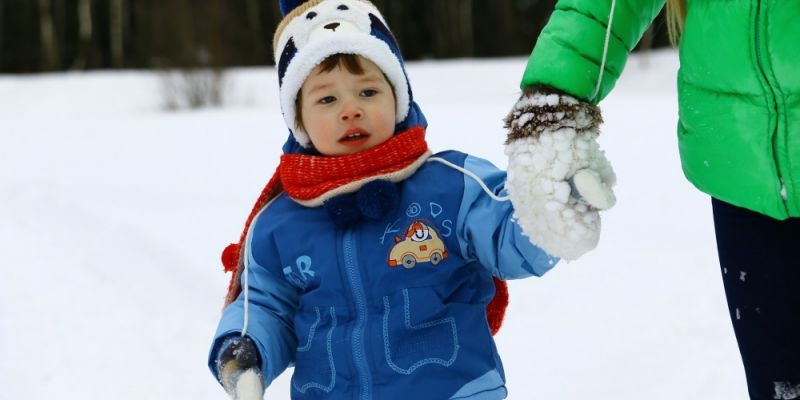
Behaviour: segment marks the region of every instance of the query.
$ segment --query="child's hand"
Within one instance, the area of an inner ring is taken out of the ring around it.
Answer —
[[[252,340],[248,337],[235,336],[225,340],[220,349],[217,364],[220,379],[224,388],[234,400],[262,400],[264,390],[260,368],[261,362],[258,350]]]
[[[596,140],[602,119],[598,108],[543,86],[525,90],[505,121],[509,131],[506,150],[509,159],[507,188],[515,209],[515,216],[524,232],[533,242],[551,255],[569,260],[575,259],[596,246],[600,231],[600,217],[598,211],[614,206],[615,197],[611,188],[615,183],[615,174]]]

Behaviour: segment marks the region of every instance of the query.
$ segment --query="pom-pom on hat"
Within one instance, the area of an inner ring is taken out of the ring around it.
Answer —
[[[417,126],[426,126],[425,118],[414,101],[398,45],[381,14],[373,4],[365,0],[280,0],[280,9],[285,16],[277,29],[273,40],[274,56],[278,70],[280,90],[280,103],[285,121],[297,143],[304,148],[310,147],[310,139],[306,131],[296,123],[296,98],[303,84],[314,68],[331,55],[338,54],[353,54],[367,58],[380,68],[394,89],[396,99],[396,133]],[[285,152],[294,152],[292,137],[284,148]]]

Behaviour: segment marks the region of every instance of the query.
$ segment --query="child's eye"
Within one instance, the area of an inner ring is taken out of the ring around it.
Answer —
[[[375,96],[378,92],[377,90],[371,89],[366,89],[361,92],[361,96],[364,97],[371,97]]]
[[[331,96],[326,96],[317,101],[321,104],[328,104],[333,102],[337,99],[335,97]]]

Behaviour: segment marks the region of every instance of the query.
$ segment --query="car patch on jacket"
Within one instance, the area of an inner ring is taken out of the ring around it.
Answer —
[[[443,260],[448,258],[448,253],[443,242],[435,228],[421,220],[415,220],[408,227],[404,236],[395,236],[395,243],[390,250],[388,258],[388,266],[393,267],[401,265],[407,269],[413,268],[419,263],[429,262],[433,265],[437,265]]]

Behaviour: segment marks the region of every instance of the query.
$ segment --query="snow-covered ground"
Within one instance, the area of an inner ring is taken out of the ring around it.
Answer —
[[[274,69],[233,70],[229,75],[231,102],[224,109],[173,113],[160,112],[159,80],[153,73],[139,72],[0,76],[0,399],[94,399],[139,400],[227,398],[206,369],[206,350],[216,325],[228,279],[222,272],[218,254],[227,243],[236,240],[251,204],[276,165],[286,131],[278,109]],[[747,399],[744,377],[725,304],[713,236],[709,199],[682,178],[676,144],[675,52],[665,51],[632,58],[615,91],[601,104],[606,122],[600,141],[618,173],[617,206],[603,215],[604,229],[598,249],[578,261],[562,264],[543,278],[512,282],[509,315],[497,341],[506,369],[510,399],[605,399],[622,400]],[[504,168],[502,119],[515,100],[525,58],[409,63],[408,68],[417,99],[430,121],[428,140],[434,150],[454,148],[487,158]],[[266,399],[288,399],[289,374],[284,374],[267,392]]]

